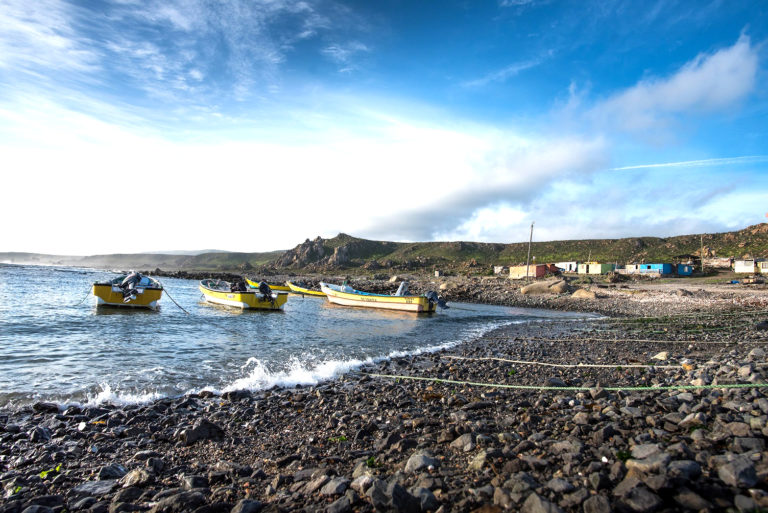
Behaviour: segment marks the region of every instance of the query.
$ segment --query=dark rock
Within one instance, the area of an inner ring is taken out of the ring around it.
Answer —
[[[691,510],[698,511],[705,510],[711,508],[713,505],[696,493],[686,488],[681,488],[674,496],[675,502],[684,508]]]
[[[187,491],[172,495],[161,500],[150,509],[150,513],[180,513],[192,510],[202,505],[205,501],[203,494],[195,491]]]
[[[257,513],[263,509],[264,505],[263,503],[257,500],[246,499],[242,499],[232,508],[230,513]]]
[[[352,511],[352,504],[349,498],[345,496],[341,497],[332,503],[325,509],[325,513],[346,513]]]
[[[563,513],[563,510],[558,506],[541,497],[536,492],[530,494],[521,507],[521,513]]]
[[[405,513],[420,513],[421,511],[420,501],[411,495],[406,489],[396,482],[392,482],[387,488],[386,493],[389,503],[394,511]]]
[[[719,478],[729,486],[741,488],[749,488],[753,486],[757,483],[757,475],[754,466],[751,461],[743,457],[738,457],[733,460],[724,464],[721,464],[717,470]]]
[[[209,485],[208,477],[197,475],[183,477],[182,482],[182,488],[186,490],[190,490],[198,488],[207,488]]]
[[[410,490],[411,495],[419,501],[422,511],[434,511],[440,506],[434,494],[429,488],[421,487],[415,487]]]
[[[104,466],[99,470],[98,477],[99,480],[119,479],[126,475],[127,471],[123,466],[119,464],[114,463],[109,465]]]
[[[583,509],[584,513],[611,513],[612,509],[611,510],[610,504],[606,497],[599,495],[595,495],[585,500],[583,504]]]
[[[86,496],[90,496],[99,497],[111,493],[117,485],[117,480],[103,480],[101,481],[87,481],[73,488],[72,491],[75,495]]]
[[[225,434],[223,429],[206,419],[201,419],[196,422],[192,428],[185,429],[180,435],[180,439],[184,445],[191,445],[200,440],[220,440],[224,438]]]
[[[648,513],[654,511],[661,506],[662,502],[661,497],[641,486],[637,486],[624,494],[621,500],[631,511],[639,513]]]

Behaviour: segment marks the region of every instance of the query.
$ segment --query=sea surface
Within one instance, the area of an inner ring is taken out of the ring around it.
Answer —
[[[454,303],[434,314],[424,315],[334,306],[324,299],[291,295],[282,312],[245,311],[204,303],[196,281],[160,277],[167,293],[163,295],[158,311],[96,306],[96,300],[90,292],[92,283],[117,276],[116,272],[75,268],[0,264],[0,407],[16,406],[43,400],[62,404],[137,403],[204,390],[219,392],[238,389],[263,389],[278,385],[315,384],[371,362],[445,348],[479,336],[495,328],[508,324],[582,318],[590,315],[520,308]]]

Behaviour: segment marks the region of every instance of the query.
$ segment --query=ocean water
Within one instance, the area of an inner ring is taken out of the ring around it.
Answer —
[[[62,404],[137,403],[204,390],[219,392],[238,389],[263,389],[278,385],[315,384],[374,361],[449,347],[506,324],[583,317],[587,314],[456,303],[435,314],[423,315],[334,306],[324,299],[291,295],[282,312],[243,311],[204,303],[195,281],[160,277],[167,292],[186,312],[181,310],[164,293],[158,311],[95,306],[96,300],[90,292],[92,283],[114,277],[117,273],[88,269],[0,264],[0,408],[43,400]]]

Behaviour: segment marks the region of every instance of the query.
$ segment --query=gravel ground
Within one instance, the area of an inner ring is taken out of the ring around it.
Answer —
[[[722,286],[634,283],[592,288],[597,298],[577,299],[568,294],[524,295],[504,281],[492,279],[413,280],[412,289],[436,288],[448,281],[443,293],[448,299],[604,313],[602,319],[507,326],[443,352],[391,360],[316,386],[187,396],[127,407],[65,408],[43,402],[21,409],[0,411],[0,512],[96,511],[209,512],[303,511],[499,512],[504,511],[547,512],[768,511],[768,390],[765,386],[768,334],[766,289]],[[393,286],[383,281],[352,283],[383,287]]]

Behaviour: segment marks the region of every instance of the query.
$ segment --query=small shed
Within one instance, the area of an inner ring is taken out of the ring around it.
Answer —
[[[768,261],[762,260],[757,263],[758,272],[762,274],[768,274]]]
[[[509,269],[507,266],[500,265],[502,266],[493,266],[494,274],[502,274],[510,270]]]
[[[625,269],[626,274],[649,274],[666,275],[674,273],[674,269],[673,264],[667,263],[655,263],[647,264],[628,264]]]
[[[509,274],[510,279],[540,278],[545,276],[550,270],[548,264],[534,264],[526,266],[527,265],[512,266],[510,267]]]
[[[563,272],[578,272],[578,268],[579,262],[575,261],[570,261],[566,262],[558,262],[553,264]]]
[[[677,274],[681,276],[690,276],[692,275],[694,270],[694,266],[691,264],[677,264],[676,267]]]
[[[578,264],[578,274],[606,274],[615,270],[615,264],[609,264],[594,262],[589,262],[585,263]]]
[[[734,272],[739,273],[747,273],[751,274],[757,272],[758,266],[760,262],[753,259],[745,259],[741,260],[734,260]]]

